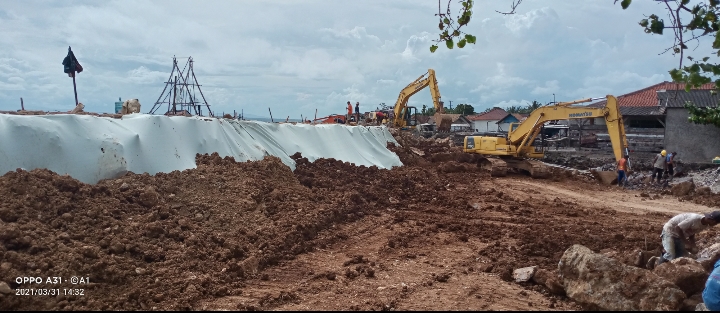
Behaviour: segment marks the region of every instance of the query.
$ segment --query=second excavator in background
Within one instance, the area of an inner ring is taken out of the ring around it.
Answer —
[[[492,176],[505,176],[508,167],[528,172],[533,178],[546,178],[550,173],[548,166],[536,159],[542,159],[544,155],[544,147],[533,145],[545,122],[561,120],[584,119],[604,118],[608,131],[616,161],[628,153],[628,143],[622,118],[616,98],[611,95],[606,95],[607,101],[605,107],[573,107],[572,105],[601,99],[603,98],[592,98],[544,106],[534,110],[522,123],[511,123],[506,137],[478,136],[465,136],[463,152],[480,154],[484,156],[481,160],[483,167],[489,167]],[[606,177],[610,175],[593,172],[596,177],[601,176]]]
[[[422,75],[402,89],[399,95],[393,110],[394,116],[392,119],[392,126],[402,129],[414,129],[418,126],[417,119],[417,107],[407,105],[409,98],[426,87],[429,87],[435,113],[434,117],[438,130],[442,131],[446,129],[449,131],[452,120],[450,116],[446,115],[438,86],[437,80],[433,69],[428,69],[428,72]]]

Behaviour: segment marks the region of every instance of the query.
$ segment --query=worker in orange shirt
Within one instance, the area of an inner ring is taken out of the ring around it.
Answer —
[[[348,101],[347,104],[347,122],[349,122],[351,117],[353,113],[353,107],[350,101]]]
[[[618,180],[618,185],[622,187],[623,184],[627,179],[626,173],[628,169],[628,165],[627,162],[630,156],[626,155],[624,157],[619,160],[617,164]]]

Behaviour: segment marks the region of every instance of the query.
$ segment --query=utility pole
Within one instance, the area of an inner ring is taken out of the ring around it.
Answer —
[[[449,101],[450,106],[450,110],[452,110],[452,100]]]

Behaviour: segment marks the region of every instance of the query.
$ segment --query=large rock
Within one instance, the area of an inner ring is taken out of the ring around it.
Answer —
[[[703,290],[706,281],[709,275],[705,270],[700,263],[695,260],[685,257],[681,257],[665,263],[661,264],[655,268],[653,273],[673,283],[686,293],[688,297]]]
[[[679,197],[688,195],[688,194],[694,190],[695,186],[693,181],[691,180],[692,181],[687,181],[679,183],[673,186],[672,185],[671,192],[672,194]]]
[[[635,267],[625,265],[618,261],[600,254],[594,253],[589,249],[581,245],[574,245],[565,251],[558,265],[559,271],[567,296],[582,305],[587,309],[616,310],[630,311],[643,310],[663,311],[680,309],[686,297],[685,293],[673,284],[649,271]]]
[[[542,269],[538,269],[535,273],[532,278],[533,281],[538,284],[546,287],[552,294],[557,295],[564,295],[565,291],[562,285],[559,281],[558,276],[549,271]]]
[[[703,267],[707,272],[711,272],[714,268],[714,264],[720,259],[720,243],[715,243],[709,247],[705,248],[698,253],[697,259]]]

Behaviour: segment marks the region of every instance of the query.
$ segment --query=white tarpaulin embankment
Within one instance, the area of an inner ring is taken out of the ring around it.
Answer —
[[[27,170],[46,168],[61,175],[67,174],[83,182],[93,184],[103,179],[114,178],[127,172],[156,174],[195,168],[195,157],[197,153],[203,154],[217,152],[221,157],[232,156],[236,161],[261,160],[267,155],[277,156],[294,171],[295,163],[289,156],[299,152],[311,161],[321,158],[333,158],[359,165],[389,168],[402,165],[397,155],[386,148],[387,142],[396,142],[385,127],[370,127],[335,125],[282,124],[197,117],[170,117],[157,115],[137,114],[127,115],[120,119],[71,114],[30,116],[0,114],[0,175],[21,168]]]

